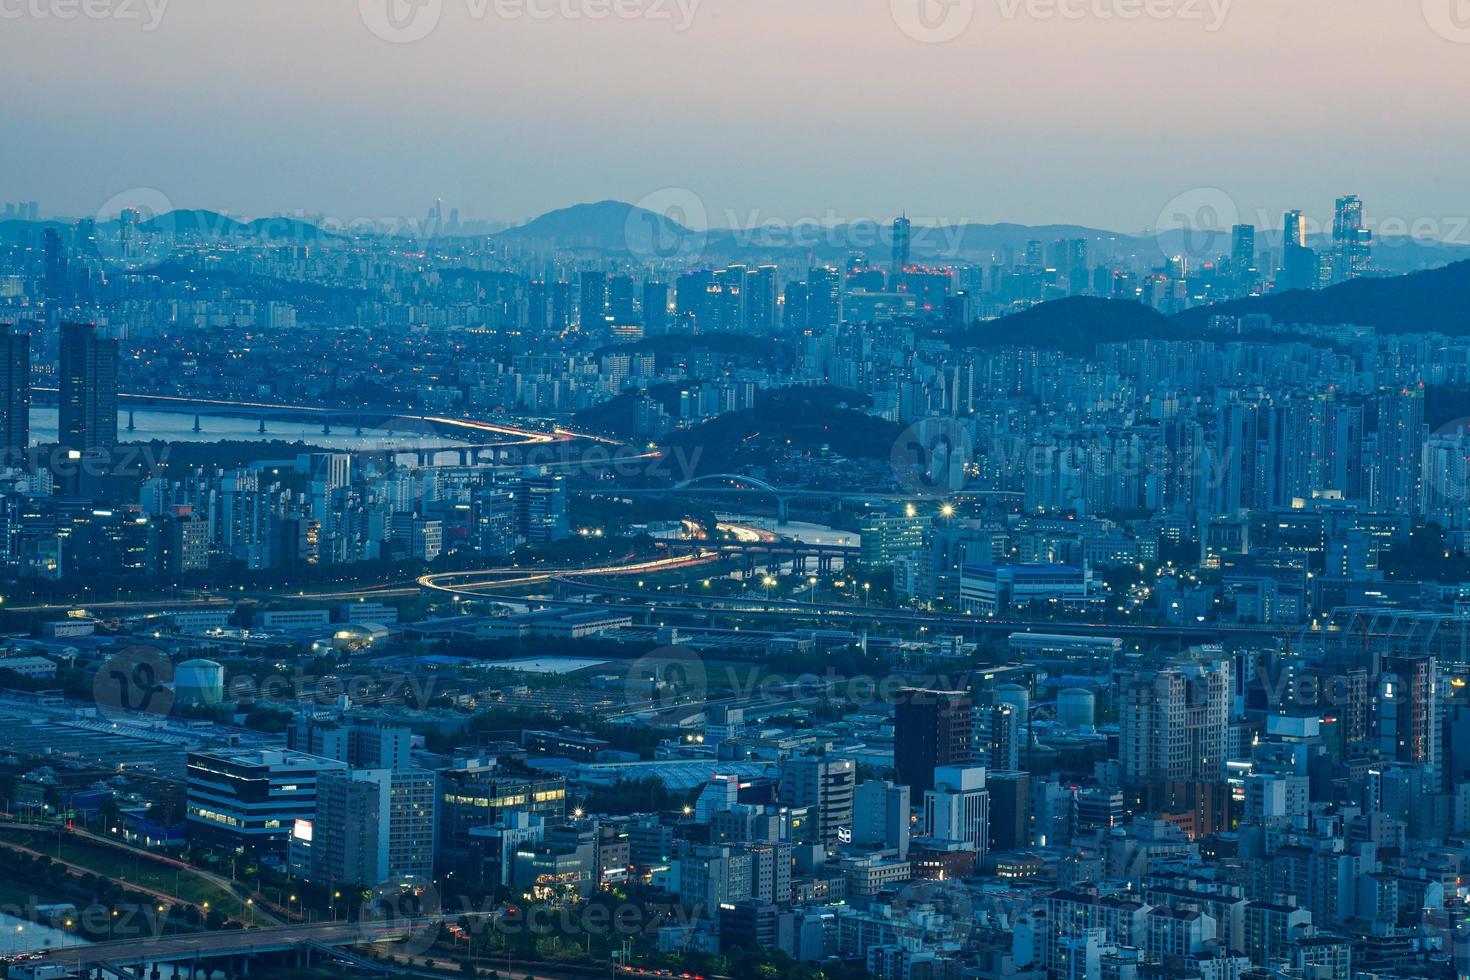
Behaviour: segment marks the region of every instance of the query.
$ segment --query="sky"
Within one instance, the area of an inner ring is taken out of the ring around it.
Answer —
[[[1361,194],[1371,223],[1396,222],[1430,237],[1470,240],[1461,217],[1470,214],[1470,0],[0,0],[0,200],[38,200],[44,215],[90,216],[131,196],[247,217],[306,212],[344,221],[421,217],[437,197],[469,219],[517,222],[558,207],[595,200],[680,201],[708,226],[745,227],[768,221],[886,219],[904,210],[917,222],[1077,223],[1131,233],[1157,226],[1182,207],[1269,226],[1290,206],[1325,217],[1340,193]]]

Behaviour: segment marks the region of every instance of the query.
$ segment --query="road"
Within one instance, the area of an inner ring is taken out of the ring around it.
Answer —
[[[250,929],[204,932],[97,943],[54,950],[42,954],[32,963],[55,964],[77,970],[93,967],[100,963],[127,964],[188,961],[195,959],[244,955],[289,949],[307,942],[315,942],[329,946],[345,946],[398,940],[418,929],[436,927],[444,920],[439,916],[430,916],[393,923],[322,923],[263,929]]]

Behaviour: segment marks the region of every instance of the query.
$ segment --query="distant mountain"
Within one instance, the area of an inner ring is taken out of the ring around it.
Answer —
[[[524,244],[617,253],[637,252],[644,248],[655,249],[672,242],[675,253],[689,250],[678,244],[702,237],[701,233],[663,215],[622,202],[608,200],[590,204],[580,204],[550,212],[519,226],[505,230],[495,237],[506,241]]]
[[[1359,279],[1318,291],[1294,291],[1190,309],[1174,318],[1183,328],[1198,329],[1216,315],[1266,314],[1277,324],[1355,324],[1372,326],[1385,333],[1417,333],[1436,332],[1454,336],[1470,335],[1470,261],[1463,261],[1435,269],[1394,277]]]
[[[1078,354],[1090,354],[1096,345],[1139,339],[1186,339],[1196,331],[1138,302],[1086,297],[1073,297],[1037,305],[1018,313],[988,321],[980,321],[947,337],[952,346],[980,348],[1020,344]]]

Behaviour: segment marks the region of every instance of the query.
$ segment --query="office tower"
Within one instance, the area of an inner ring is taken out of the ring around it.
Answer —
[[[1302,212],[1298,210],[1285,211],[1283,222],[1283,248],[1281,272],[1277,282],[1278,291],[1310,289],[1317,285],[1317,257],[1315,251],[1308,246],[1306,225]]]
[[[569,537],[566,482],[564,476],[553,474],[524,479],[516,493],[517,518],[521,535],[530,543],[548,543]]]
[[[1030,842],[1030,774],[1023,771],[985,770],[985,777],[989,808],[989,845],[992,852],[1010,851],[1028,846]]]
[[[656,336],[668,332],[669,324],[669,311],[668,306],[669,288],[667,283],[649,279],[643,284],[641,310],[646,336]]]
[[[1425,767],[1424,782],[1433,792],[1438,790],[1443,761],[1440,742],[1441,726],[1438,665],[1435,656],[1420,654],[1403,654],[1383,657],[1381,673],[1377,681],[1376,718],[1378,753],[1380,757]]]
[[[977,762],[982,762],[990,769],[1014,770],[1019,767],[1020,755],[1022,712],[1014,705],[1007,703],[992,704],[975,707],[975,723]]]
[[[550,296],[551,326],[552,330],[558,333],[567,329],[571,325],[572,305],[572,291],[570,282],[563,280],[559,280],[550,284],[549,292]]]
[[[841,275],[837,270],[829,268],[819,268],[810,270],[808,277],[808,290],[807,303],[809,328],[816,330],[831,329],[840,325],[842,312],[841,293]]]
[[[895,705],[894,748],[896,781],[910,786],[915,794],[933,789],[935,768],[967,765],[973,761],[973,706],[968,693],[906,689],[899,692]]]
[[[344,762],[356,769],[400,769],[409,767],[412,733],[409,728],[362,724],[348,724],[333,719],[323,720],[299,714],[287,727],[287,747],[292,750]]]
[[[779,284],[776,266],[763,266],[747,272],[742,290],[744,299],[745,321],[744,327],[747,332],[763,336],[774,334],[777,328]]]
[[[843,837],[850,839],[853,816],[856,765],[851,759],[833,759],[818,757],[797,757],[785,761],[781,766],[780,799],[786,806],[811,808],[817,841],[829,846],[834,845]]]
[[[934,787],[924,793],[924,825],[927,836],[940,841],[964,843],[975,849],[977,866],[982,863],[988,850],[990,832],[989,793],[986,787],[986,770],[980,767],[942,766],[934,771]]]
[[[0,465],[20,465],[24,463],[29,440],[30,375],[30,336],[15,332],[10,324],[0,324]]]
[[[1119,754],[1120,776],[1126,784],[1137,784],[1152,781],[1216,781],[1222,778],[1228,743],[1231,663],[1225,659],[1174,666],[1158,670],[1129,671],[1119,675],[1117,689],[1120,730]]]
[[[1232,227],[1232,275],[1243,292],[1248,292],[1253,285],[1256,273],[1255,236],[1254,225],[1238,224]]]
[[[520,813],[542,817],[548,823],[558,822],[566,816],[566,782],[561,776],[541,777],[511,775],[500,771],[492,762],[477,759],[457,761],[453,767],[437,771],[436,797],[436,867],[441,874],[462,874],[477,852],[474,830],[513,820]]]
[[[707,307],[714,277],[711,270],[694,270],[680,275],[675,282],[675,329],[680,332],[701,333],[709,330]]]
[[[115,446],[117,437],[117,388],[118,340],[99,336],[96,325],[66,322],[62,327],[59,371],[60,379],[59,442],[64,448],[81,452],[108,452]]]
[[[59,231],[53,227],[47,227],[43,235],[44,267],[44,281],[43,285],[46,302],[50,305],[62,304],[66,301],[68,292],[68,257]]]
[[[911,794],[910,787],[889,781],[869,780],[857,786],[854,801],[854,819],[852,843],[857,846],[896,850],[901,858],[907,855],[910,839],[910,822]]]
[[[784,291],[783,314],[783,325],[786,330],[794,332],[806,330],[810,326],[809,309],[809,287],[807,283],[799,281],[788,283]]]
[[[605,325],[607,302],[607,277],[605,273],[594,271],[583,271],[580,276],[579,313],[579,326],[582,331],[588,331]]]
[[[1090,282],[1088,242],[1084,239],[1075,239],[1065,242],[1065,263],[1063,267],[1066,271],[1068,280],[1068,290],[1071,295],[1082,295],[1088,291]]]
[[[1367,272],[1371,259],[1371,247],[1372,233],[1364,227],[1363,206],[1361,201],[1355,194],[1337,198],[1334,214],[1333,237],[1334,253],[1333,276],[1335,283],[1359,277]]]
[[[610,277],[607,281],[608,311],[618,324],[632,323],[636,318],[636,311],[634,299],[634,285],[632,277],[623,273]]]
[[[893,238],[892,245],[892,264],[891,271],[893,276],[899,276],[911,263],[911,221],[904,215],[894,221],[892,231]]]
[[[191,843],[214,844],[253,855],[270,854],[285,856],[296,820],[311,820],[315,813],[317,780],[324,772],[346,770],[344,763],[294,752],[274,750],[189,752],[186,773],[186,833]]]
[[[346,770],[322,773],[316,780],[316,804],[313,818],[294,822],[291,845],[293,866],[306,880],[328,887],[343,883],[375,885],[389,883],[428,882],[432,875],[435,826],[435,776],[427,770],[413,769]]]
[[[525,328],[534,337],[539,336],[545,332],[550,322],[550,311],[548,287],[544,281],[536,280],[528,284],[527,291]]]

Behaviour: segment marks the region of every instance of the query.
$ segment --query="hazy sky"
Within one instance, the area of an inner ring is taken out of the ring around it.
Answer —
[[[1397,219],[1470,239],[1457,217],[1470,214],[1470,0],[506,0],[0,0],[0,200],[38,199],[45,214],[90,215],[121,192],[151,187],[172,204],[249,216],[306,210],[348,219],[422,215],[437,196],[469,218],[516,220],[576,202],[614,198],[636,202],[669,187],[693,194],[716,226],[765,219],[883,219],[904,208],[919,221],[1077,222],[1131,232],[1153,225],[1172,200],[1194,188],[1220,188],[1245,221],[1293,206],[1324,215],[1337,193],[1361,193],[1371,220]]]

